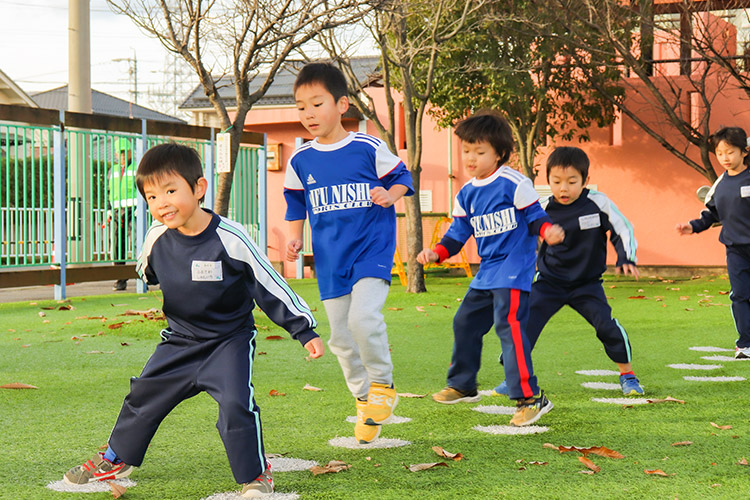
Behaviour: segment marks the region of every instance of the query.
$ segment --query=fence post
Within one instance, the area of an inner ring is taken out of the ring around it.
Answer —
[[[138,192],[137,199],[135,219],[136,231],[136,258],[140,257],[143,250],[143,244],[147,228],[147,207],[144,198]],[[142,133],[140,138],[136,139],[135,164],[139,165],[142,158],[146,151],[147,143],[147,123],[144,118],[142,121]],[[147,286],[146,282],[140,279],[136,279],[136,293],[147,293]]]
[[[204,200],[204,206],[214,211],[215,189],[215,174],[216,142],[215,129],[211,127],[210,142],[205,152],[204,159],[205,166],[204,171],[204,175],[207,181],[207,189]]]
[[[258,214],[259,222],[258,243],[262,251],[267,255],[267,171],[266,162],[267,134],[264,134],[263,144],[263,148],[259,150],[258,157]]]
[[[66,155],[64,135],[64,111],[60,111],[60,125],[58,130],[54,131],[53,139],[54,155],[53,175],[54,179],[53,187],[54,211],[54,249],[55,263],[60,267],[60,284],[54,286],[54,296],[56,300],[62,300],[66,298],[66,268],[67,246],[66,207],[66,172],[65,163]]]

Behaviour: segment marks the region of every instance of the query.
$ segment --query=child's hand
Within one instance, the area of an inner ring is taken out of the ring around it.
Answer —
[[[374,187],[370,191],[370,195],[373,203],[382,207],[387,208],[393,205],[395,201],[390,194],[385,188],[381,186]]]
[[[544,235],[544,239],[547,244],[551,246],[556,245],[563,242],[565,236],[565,232],[563,228],[558,224],[554,224],[546,230]]]
[[[430,263],[437,262],[439,259],[439,255],[431,249],[426,248],[419,253],[416,258],[417,262],[423,265]]]
[[[294,240],[290,240],[287,245],[287,250],[286,257],[288,261],[292,262],[297,260],[299,256],[299,252],[303,246],[302,240],[296,239]]]
[[[308,341],[303,347],[310,353],[310,357],[314,359],[322,357],[325,351],[323,343],[320,337],[316,337]]]
[[[680,235],[688,235],[693,233],[693,229],[691,225],[688,223],[686,224],[678,223],[675,228]]]
[[[616,268],[616,273],[618,276],[621,272],[624,276],[629,274],[635,277],[637,281],[639,278],[639,272],[635,264],[624,264],[621,266]]]

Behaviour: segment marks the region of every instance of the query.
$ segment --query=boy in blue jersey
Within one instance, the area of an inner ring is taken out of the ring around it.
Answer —
[[[136,173],[136,183],[155,221],[147,233],[137,267],[140,276],[152,284],[160,284],[164,301],[163,308],[169,327],[161,332],[161,340],[139,376],[131,379],[131,388],[109,439],[107,450],[67,472],[63,480],[74,485],[127,477],[142,462],[150,441],[162,421],[178,403],[205,391],[219,403],[218,430],[223,441],[235,480],[243,486],[241,495],[248,498],[272,494],[273,482],[270,467],[264,455],[259,409],[255,403],[252,370],[257,334],[252,313],[256,301],[272,321],[284,328],[316,358],[324,353],[322,341],[313,330],[316,322],[308,306],[293,292],[241,226],[200,207],[207,188],[199,156],[194,149],[172,143],[155,146],[145,154]]]
[[[541,204],[553,222],[565,230],[564,242],[552,247],[543,242],[538,253],[537,264],[538,274],[531,288],[530,303],[530,318],[527,331],[532,350],[544,327],[554,314],[567,304],[593,325],[608,357],[619,367],[621,388],[624,395],[644,394],[644,392],[631,366],[632,352],[627,332],[613,317],[602,286],[602,275],[606,269],[607,231],[617,253],[617,271],[639,277],[636,262],[636,242],[631,225],[605,194],[584,188],[589,180],[589,159],[584,151],[576,147],[558,147],[549,156],[546,164],[548,181],[553,195],[542,200]],[[504,381],[494,391],[499,394],[507,393],[507,385]]]
[[[287,247],[287,260],[296,261],[302,246],[304,219],[309,217],[319,290],[331,325],[330,350],[337,356],[349,390],[355,398],[357,417],[354,430],[355,439],[362,444],[372,442],[380,434],[380,424],[388,422],[399,399],[393,385],[393,369],[384,319],[381,311],[387,297],[396,244],[396,217],[393,205],[401,196],[413,194],[411,175],[399,157],[390,152],[383,141],[366,134],[346,132],[340,120],[349,107],[347,83],[341,71],[331,64],[318,62],[303,66],[295,82],[294,90],[300,121],[314,139],[298,148],[288,161],[284,186],[291,237]]]
[[[730,294],[732,314],[739,337],[736,342],[735,359],[750,359],[750,170],[748,166],[750,162],[748,139],[744,130],[738,127],[723,127],[711,136],[710,143],[718,161],[725,170],[714,183],[705,199],[706,209],[702,211],[699,219],[694,219],[685,224],[678,224],[676,228],[681,236],[705,231],[718,221],[723,225],[718,240],[726,246],[726,258],[731,290]]]
[[[435,401],[446,404],[479,401],[476,378],[480,365],[483,336],[494,326],[507,358],[504,368],[509,385],[509,397],[516,401],[517,409],[509,424],[516,426],[533,424],[554,406],[537,386],[530,354],[531,350],[525,331],[529,317],[528,298],[533,276],[537,236],[541,236],[551,246],[563,240],[564,234],[561,228],[552,224],[538,202],[539,198],[530,179],[505,165],[513,149],[512,133],[506,120],[498,114],[484,113],[467,118],[458,125],[455,132],[462,142],[462,160],[465,170],[475,176],[461,188],[456,197],[452,224],[439,244],[433,249],[424,249],[416,259],[421,263],[438,262],[458,253],[470,236],[475,237],[481,262],[480,267],[454,318],[454,341],[452,358],[445,389],[433,395]]]

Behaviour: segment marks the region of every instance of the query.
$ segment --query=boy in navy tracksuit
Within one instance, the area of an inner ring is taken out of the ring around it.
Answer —
[[[565,232],[565,240],[552,248],[543,242],[538,253],[537,264],[538,274],[531,288],[528,334],[532,349],[550,318],[565,305],[569,305],[592,325],[609,358],[616,363],[620,371],[620,382],[624,395],[643,394],[643,390],[631,367],[632,354],[628,335],[618,321],[613,318],[602,285],[602,274],[606,269],[607,231],[617,253],[617,271],[638,277],[635,252],[636,242],[631,225],[605,194],[587,189],[589,160],[584,151],[575,147],[557,147],[547,159],[547,178],[553,194],[541,202],[552,222],[561,225]],[[499,394],[508,393],[504,382],[494,389]]]
[[[164,301],[163,308],[169,327],[161,332],[162,339],[138,378],[131,378],[131,388],[109,439],[107,451],[68,471],[63,478],[69,483],[82,484],[125,477],[141,464],[149,443],[161,422],[177,404],[205,390],[219,403],[218,428],[236,481],[243,485],[243,497],[263,496],[273,492],[273,482],[269,466],[264,456],[259,409],[255,403],[252,370],[257,334],[252,313],[255,301],[275,323],[284,328],[316,358],[323,354],[322,341],[313,330],[316,322],[308,306],[293,292],[240,225],[199,207],[207,188],[199,156],[192,148],[171,143],[154,147],[145,154],[137,170],[136,183],[155,221],[147,233],[138,263],[139,274],[151,284],[161,284]]]
[[[750,359],[750,171],[747,166],[750,162],[748,141],[745,131],[738,127],[724,127],[711,136],[711,144],[718,161],[726,170],[713,185],[705,199],[706,209],[701,212],[701,217],[686,224],[678,224],[676,228],[681,235],[703,232],[717,222],[723,224],[718,240],[726,246],[726,258],[731,290],[730,294],[732,314],[739,337],[736,342],[735,359]]]
[[[483,337],[493,325],[507,355],[505,371],[509,384],[509,397],[516,401],[517,409],[509,424],[516,426],[530,425],[554,406],[537,386],[530,355],[531,347],[526,336],[529,289],[533,278],[536,241],[540,234],[550,246],[558,243],[565,235],[560,227],[552,224],[538,202],[539,198],[530,180],[518,172],[504,165],[512,152],[513,142],[510,126],[500,115],[487,113],[472,116],[459,124],[455,132],[462,142],[462,160],[465,170],[475,176],[463,186],[456,197],[452,225],[435,249],[424,249],[416,259],[421,263],[441,261],[458,252],[470,236],[475,237],[481,262],[479,270],[454,318],[454,347],[445,389],[433,395],[435,401],[446,404],[479,401],[476,378],[480,365]]]

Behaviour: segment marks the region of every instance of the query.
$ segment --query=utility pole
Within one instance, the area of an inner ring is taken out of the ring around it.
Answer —
[[[135,50],[133,48],[133,58],[117,58],[112,61],[119,62],[124,61],[128,63],[128,67],[129,83],[131,84],[131,88],[130,93],[132,101],[137,104],[138,102],[138,85],[137,62],[137,58]]]

